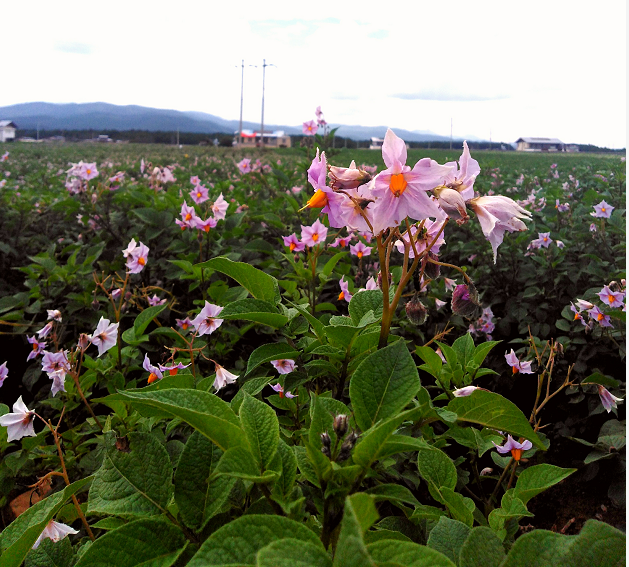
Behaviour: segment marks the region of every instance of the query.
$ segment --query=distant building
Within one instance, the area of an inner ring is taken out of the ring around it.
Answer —
[[[579,152],[579,148],[578,144],[566,144],[565,147],[565,151],[568,152],[574,153],[575,152]]]
[[[0,142],[5,142],[11,140],[12,142],[15,138],[15,133],[17,128],[16,124],[11,121],[7,120],[0,120]]]
[[[370,144],[369,149],[374,150],[382,149],[383,144],[385,139],[381,139],[376,137],[371,137],[370,140]],[[410,149],[409,143],[405,143],[407,149]]]
[[[528,137],[523,137],[516,140],[517,147],[517,151],[539,152],[543,151],[548,152],[552,152],[565,151],[565,144],[558,139],[554,138]]]
[[[242,130],[242,143],[239,143],[239,139],[240,131],[236,131],[233,143],[233,147],[246,148],[262,147],[262,143],[261,142],[262,138],[259,132],[251,130]],[[264,132],[263,139],[264,143],[264,147],[270,147],[274,148],[283,147],[291,147],[291,139],[289,135],[286,135],[284,131],[275,131],[273,132]]]

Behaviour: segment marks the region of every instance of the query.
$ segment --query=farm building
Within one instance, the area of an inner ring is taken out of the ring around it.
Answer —
[[[11,121],[7,120],[0,120],[0,142],[5,142],[11,140],[11,141],[15,139],[15,133],[17,128],[16,124]]]
[[[533,152],[542,151],[552,152],[561,151],[565,151],[565,145],[559,139],[553,138],[531,137],[523,137],[516,140],[517,147],[517,151],[529,151]]]
[[[383,138],[371,137],[370,140],[370,144],[369,149],[373,150],[377,150],[382,149],[383,143],[384,143],[384,139]],[[405,143],[407,149],[410,149],[409,143]]]
[[[258,147],[262,146],[260,132],[249,130],[242,130],[242,132],[236,131],[233,143],[233,147],[249,148]],[[272,132],[264,132],[263,139],[264,147],[270,147],[274,148],[281,147],[291,147],[291,139],[289,135],[286,135],[284,131],[276,131]],[[239,133],[242,137],[242,143],[239,143]]]

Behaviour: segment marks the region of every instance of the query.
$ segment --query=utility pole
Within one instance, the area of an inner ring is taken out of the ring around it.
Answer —
[[[244,82],[244,58],[241,64],[241,89],[240,110],[239,129],[239,133],[238,146],[240,147],[242,144],[242,130],[243,108]]]
[[[262,98],[261,128],[261,146],[264,147],[264,105],[265,83],[265,70],[266,66],[276,66],[273,64],[266,64],[266,60],[263,58],[263,66],[262,64],[263,72]]]
[[[453,122],[451,117],[451,124],[450,141],[450,150],[452,150],[452,146],[453,128]]]

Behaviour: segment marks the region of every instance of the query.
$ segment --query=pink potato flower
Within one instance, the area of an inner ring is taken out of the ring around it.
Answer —
[[[625,296],[625,292],[615,292],[610,289],[606,284],[601,291],[597,294],[603,303],[611,307],[619,307],[623,305],[623,300]]]
[[[213,217],[209,217],[205,220],[200,219],[202,218],[196,217],[195,227],[197,230],[201,230],[207,233],[213,228],[215,228],[217,224],[217,220]]]
[[[344,276],[340,279],[339,283],[341,290],[338,297],[338,301],[344,300],[349,303],[353,296],[350,292],[348,287],[350,282],[345,281]]]
[[[283,387],[283,386],[278,383],[279,384],[271,385],[272,389],[278,393],[280,398],[294,398],[298,396],[294,395],[289,391],[285,391]]]
[[[613,327],[613,324],[611,322],[611,317],[602,312],[598,306],[594,306],[588,310],[588,314],[590,318],[598,323],[600,327]]]
[[[350,253],[355,256],[356,256],[360,259],[365,256],[369,256],[373,247],[368,247],[360,241],[355,245],[350,245]]]
[[[251,163],[251,159],[249,158],[243,158],[237,165],[238,168],[241,174],[245,174],[251,172],[252,170]]]
[[[313,247],[320,243],[325,243],[328,229],[318,219],[310,226],[301,225],[301,240],[306,246]]]
[[[471,386],[465,386],[465,387],[453,390],[452,393],[455,397],[463,397],[471,395],[478,387],[469,385]]]
[[[143,369],[149,372],[148,384],[150,384],[157,380],[161,380],[163,377],[162,371],[158,368],[151,364],[148,354],[146,354],[142,365]]]
[[[7,428],[7,442],[21,439],[26,436],[37,436],[34,430],[33,421],[35,416],[35,412],[28,410],[22,399],[21,395],[13,405],[13,412],[0,416],[0,425]]]
[[[191,192],[190,190],[190,195],[194,202],[197,204],[203,203],[209,199],[209,192],[207,188],[199,184]]]
[[[205,301],[205,305],[197,317],[192,320],[192,324],[196,330],[199,337],[206,334],[212,334],[222,323],[224,319],[217,318],[223,309],[224,308]]]
[[[193,228],[196,226],[197,216],[194,207],[190,206],[184,201],[182,204],[181,210],[180,212],[181,220],[175,219],[176,224],[180,226],[182,231],[188,228]]]
[[[3,384],[8,375],[7,361],[6,363],[6,361],[1,365],[0,366],[0,386],[1,388]]]
[[[99,174],[95,163],[86,164],[81,162],[80,167],[78,174],[81,178],[85,180],[90,180],[98,176]]]
[[[526,440],[521,443],[514,440],[511,435],[508,436],[507,442],[502,446],[498,445],[492,441],[497,451],[501,454],[506,454],[510,453],[515,461],[520,461],[523,451],[526,451],[532,448],[532,441]]]
[[[304,242],[300,242],[295,233],[294,233],[289,236],[283,237],[284,246],[288,247],[290,252],[299,252],[304,250],[305,246]]]
[[[399,225],[407,216],[417,220],[421,220],[430,217],[442,219],[444,215],[436,201],[431,199],[427,192],[440,185],[445,176],[452,171],[450,166],[443,166],[428,158],[424,158],[417,162],[413,169],[406,165],[407,153],[405,142],[388,129],[383,143],[382,150],[383,159],[387,168],[376,176],[372,193],[375,198],[373,226],[374,235],[387,228]]]
[[[507,362],[512,368],[513,375],[519,372],[525,374],[532,374],[534,373],[531,369],[532,362],[528,361],[521,362],[517,357],[513,349],[512,348],[510,353],[505,353],[505,358]]]
[[[46,347],[46,342],[41,342],[34,336],[30,337],[27,337],[27,341],[32,344],[32,349],[27,357],[27,361],[36,358]]]
[[[616,208],[606,203],[604,199],[598,204],[594,206],[595,211],[589,214],[592,216],[599,218],[610,218],[613,210]]]
[[[214,383],[213,381],[213,386],[215,389],[217,391],[223,388],[227,385],[236,382],[238,375],[231,373],[219,364],[215,363],[215,369],[216,375]]]
[[[43,351],[42,370],[47,372],[48,376],[53,382],[51,389],[52,396],[54,396],[60,391],[65,391],[65,379],[66,375],[70,370],[70,364],[67,358],[67,351],[62,351],[54,353]]]
[[[211,209],[216,220],[225,220],[227,209],[228,211],[229,204],[224,198],[222,192],[213,204],[212,203]]]
[[[617,408],[617,404],[623,402],[624,400],[613,395],[605,388],[601,385],[597,385],[599,395],[602,404],[607,412],[610,413],[613,408]]]
[[[98,356],[99,357],[111,348],[117,344],[117,335],[119,323],[110,323],[110,320],[101,318],[94,332],[90,337],[93,344],[97,345],[99,353]]]
[[[309,136],[313,136],[317,133],[318,127],[318,123],[313,120],[309,120],[311,121],[305,122],[302,125],[302,133],[305,135]]]
[[[78,531],[65,524],[51,520],[46,525],[44,529],[31,548],[37,549],[42,541],[47,538],[56,543],[70,534],[78,534]]]
[[[133,238],[127,249],[123,251],[123,255],[127,258],[126,265],[129,272],[134,274],[142,271],[146,264],[149,252],[149,248],[141,242],[136,246]]]
[[[295,361],[291,359],[279,359],[270,361],[279,374],[287,374],[291,373],[294,369],[296,365]]]

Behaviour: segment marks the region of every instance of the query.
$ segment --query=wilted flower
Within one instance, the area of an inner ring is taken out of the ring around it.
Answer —
[[[452,393],[455,397],[463,397],[471,395],[476,389],[480,389],[478,387],[469,385],[471,386],[465,386],[465,387],[453,390]]]
[[[595,211],[592,213],[590,213],[591,216],[599,218],[610,218],[613,210],[616,208],[608,204],[603,200],[598,204],[594,206]]]
[[[98,347],[99,357],[115,345],[117,341],[117,332],[119,323],[110,324],[110,320],[101,317],[97,327],[91,337],[92,343]]]
[[[623,402],[624,400],[613,395],[605,388],[601,385],[597,385],[599,395],[602,403],[607,412],[610,413],[613,408],[617,408],[617,404]]]
[[[65,524],[51,520],[50,520],[34,544],[32,548],[35,549],[39,546],[42,540],[47,538],[56,543],[67,536],[67,535],[80,533],[78,531]]]
[[[211,334],[222,324],[223,320],[216,318],[224,308],[205,301],[205,305],[199,314],[192,322],[197,332],[198,336],[201,336],[207,334]]]
[[[341,290],[338,297],[338,301],[344,300],[349,303],[353,296],[349,290],[349,282],[344,281],[344,277],[343,275],[339,282]]]
[[[33,424],[33,420],[35,416],[35,412],[29,410],[23,402],[21,395],[13,405],[13,412],[0,416],[0,425],[7,428],[7,441],[18,440],[26,436],[36,436]]]
[[[280,398],[286,397],[287,398],[294,398],[298,396],[294,395],[289,391],[284,391],[284,390],[283,386],[278,383],[279,384],[271,385],[272,389],[278,393]]]
[[[62,315],[60,311],[58,310],[47,310],[48,320],[54,320],[58,322],[62,322]]]
[[[532,448],[532,444],[530,440],[525,440],[522,444],[514,440],[511,435],[508,435],[507,442],[502,446],[497,445],[492,441],[497,450],[501,454],[506,454],[510,452],[515,461],[520,461],[521,457],[523,451],[526,451]]]
[[[291,359],[279,359],[277,360],[272,360],[271,363],[278,372],[280,374],[287,374],[291,373],[294,369],[296,365],[295,361]]]
[[[38,331],[37,330],[37,334],[40,339],[45,337],[49,334],[53,327],[53,321],[49,321],[43,328]]]
[[[532,362],[528,361],[521,362],[517,357],[513,349],[512,348],[510,353],[505,353],[505,358],[507,362],[512,368],[513,375],[518,372],[528,374],[532,374],[534,373],[531,369]]]
[[[0,387],[2,387],[4,380],[7,378],[8,374],[7,362],[6,361],[1,365],[0,366]]]
[[[220,365],[215,363],[215,368],[216,376],[214,381],[213,386],[217,391],[229,384],[236,382],[238,376],[229,372],[225,368]]]
[[[451,303],[451,307],[454,314],[460,315],[468,319],[477,319],[480,315],[482,311],[481,307],[478,301],[478,294],[474,286],[470,281],[470,284],[463,284],[457,285],[453,292]]]
[[[349,422],[348,416],[344,414],[339,414],[334,417],[333,423],[333,427],[334,431],[339,438],[343,437],[348,430]]]

